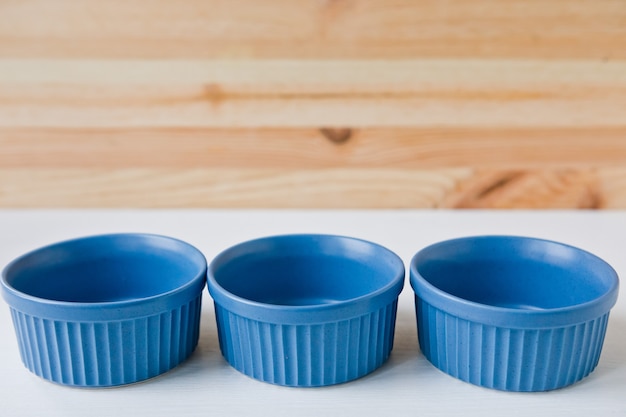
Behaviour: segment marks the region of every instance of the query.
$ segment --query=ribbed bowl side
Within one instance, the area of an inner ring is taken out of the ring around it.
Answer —
[[[35,317],[11,308],[11,313],[17,336],[21,358],[27,368],[40,377],[64,385],[93,387],[122,385],[148,379],[170,370],[188,357],[197,345],[199,336],[201,294],[187,304],[161,314],[128,320],[101,322],[79,322],[52,320]]]
[[[223,308],[216,303],[215,307],[221,351],[226,360],[236,369],[253,378],[270,383],[289,386],[323,386],[346,382],[363,376],[375,370],[383,364],[392,350],[397,306],[397,299],[387,306],[368,314],[348,320],[311,325],[290,325],[266,323],[239,316]]]
[[[547,391],[567,386],[580,380],[593,371],[599,360],[608,321],[608,313],[595,319],[572,326],[535,330],[513,329],[484,325],[458,318],[436,308],[416,297],[416,309],[419,343],[423,354],[433,365],[444,372],[461,380],[477,385],[507,391]]]

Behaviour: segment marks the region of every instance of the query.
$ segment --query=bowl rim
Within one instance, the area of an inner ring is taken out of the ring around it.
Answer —
[[[210,262],[207,274],[208,290],[216,304],[232,313],[260,321],[278,324],[319,324],[347,319],[370,313],[388,305],[397,299],[403,288],[406,275],[406,271],[403,260],[393,251],[377,243],[367,240],[343,235],[331,234],[297,233],[264,236],[241,242],[229,247],[221,252]],[[215,275],[216,269],[224,263],[229,261],[229,257],[245,248],[253,247],[270,241],[296,239],[310,243],[321,240],[331,241],[342,240],[354,242],[374,248],[378,256],[383,253],[392,265],[394,275],[385,285],[367,294],[333,303],[329,303],[305,305],[286,305],[266,303],[252,300],[239,296],[227,290],[217,282]]]
[[[46,319],[76,321],[105,321],[131,319],[158,314],[174,309],[200,295],[204,287],[207,268],[207,261],[203,254],[194,246],[182,240],[165,235],[146,233],[125,232],[127,233],[115,233],[88,235],[56,242],[33,249],[13,259],[3,268],[0,278],[0,290],[4,299],[10,307],[30,315]],[[155,241],[166,242],[185,254],[185,258],[192,260],[197,270],[184,284],[164,292],[147,296],[115,301],[78,302],[57,300],[35,296],[19,290],[9,283],[8,276],[14,268],[30,257],[34,257],[47,251],[67,246],[79,245],[84,242],[104,241],[114,242],[120,239],[132,239],[142,243],[142,248],[150,248]]]
[[[525,329],[537,329],[563,327],[577,324],[592,320],[607,314],[617,301],[619,289],[619,280],[618,275],[614,268],[601,258],[581,248],[557,241],[534,237],[513,235],[475,235],[449,239],[437,242],[421,249],[412,258],[410,264],[410,283],[415,293],[416,299],[420,299],[426,303],[449,314],[469,321],[506,328]],[[441,290],[426,280],[418,271],[418,265],[427,252],[444,246],[463,241],[477,241],[494,240],[525,242],[535,242],[547,245],[555,245],[570,250],[579,257],[583,257],[603,268],[609,281],[609,287],[603,294],[586,302],[567,306],[540,310],[495,306],[468,300]]]

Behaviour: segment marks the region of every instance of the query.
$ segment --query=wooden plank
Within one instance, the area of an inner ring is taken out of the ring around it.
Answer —
[[[316,59],[351,58],[366,59],[398,59],[416,57],[475,57],[620,59],[626,57],[626,4],[621,0],[478,0],[444,1],[380,0],[362,1],[340,0],[275,0],[267,1],[239,0],[226,2],[217,0],[130,0],[6,0],[0,3],[0,56],[10,57],[129,58],[293,58]]]
[[[448,194],[441,204],[446,207],[459,208],[498,208],[502,209],[521,208],[573,208],[596,209],[601,208],[606,205],[605,198],[600,189],[600,184],[595,170],[582,170],[565,169],[561,170],[538,170],[534,171],[512,170],[497,171],[489,170],[479,170],[470,177],[458,184],[456,191]]]
[[[425,128],[379,128],[345,129],[283,128],[244,129],[212,128],[127,128],[105,129],[33,128],[0,128],[0,168],[49,168],[116,169],[137,168],[188,169],[202,168],[247,169],[288,169],[353,168],[433,169],[463,167],[475,167],[485,169],[514,169],[620,167],[626,166],[626,126],[617,128],[451,128],[447,129]]]
[[[477,126],[540,127],[626,126],[626,62],[426,60],[388,61],[187,61],[180,62],[152,61],[82,61],[0,60],[0,127],[142,127],[146,126],[209,127],[276,127],[347,126],[351,127],[406,126]]]
[[[220,207],[349,208],[359,207],[384,208],[434,207],[460,178],[467,176],[470,171],[466,169],[431,171],[334,169],[322,170],[238,169],[204,169],[182,170],[148,169],[92,170],[86,169],[0,169],[0,206],[7,207]]]
[[[575,208],[595,209],[602,208],[626,208],[626,168],[599,169],[519,170],[478,170],[466,168],[427,170],[379,169],[348,169],[336,168],[319,170],[241,169],[221,169],[199,168],[185,170],[149,169],[0,169],[0,207],[45,207],[172,207],[213,208],[217,207],[308,208]]]
[[[599,195],[603,196],[602,208],[611,209],[626,209],[626,169],[624,166],[618,167],[603,169],[598,172]]]

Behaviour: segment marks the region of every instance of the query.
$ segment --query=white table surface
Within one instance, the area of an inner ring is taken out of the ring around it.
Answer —
[[[354,415],[425,416],[429,415],[498,416],[626,416],[626,300],[622,296],[612,311],[600,363],[591,375],[579,383],[564,389],[545,393],[507,393],[473,386],[443,374],[427,362],[418,350],[412,292],[407,279],[399,304],[394,350],[389,361],[369,376],[342,385],[320,388],[287,388],[262,383],[244,376],[228,366],[219,352],[212,302],[205,289],[199,347],[188,361],[156,379],[124,387],[104,389],[81,389],[64,387],[47,382],[28,372],[21,363],[7,305],[0,305],[0,416],[126,416],[315,415]],[[453,237],[478,234],[514,234],[541,237],[564,242],[586,249],[609,261],[621,276],[626,276],[626,212],[430,211],[237,211],[125,210],[51,211],[0,210],[0,265],[4,264],[22,253],[55,241],[92,234],[116,232],[148,232],[169,235],[185,240],[198,247],[210,261],[218,252],[240,241],[266,235],[301,232],[344,234],[374,241],[394,250],[408,263],[414,252],[431,243]]]

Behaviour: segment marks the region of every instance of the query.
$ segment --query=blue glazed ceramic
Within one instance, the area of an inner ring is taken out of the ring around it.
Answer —
[[[616,272],[603,260],[583,250],[560,243],[532,238],[505,236],[480,236],[455,239],[435,244],[418,252],[412,260],[410,268],[410,281],[415,293],[419,341],[422,352],[433,365],[456,378],[481,386],[510,391],[545,391],[564,387],[582,379],[596,367],[600,356],[610,310],[618,298],[618,278]]]
[[[392,349],[398,296],[403,287],[405,271],[402,260],[389,250],[373,243],[353,238],[327,235],[286,235],[259,239],[236,245],[217,256],[209,266],[208,289],[214,299],[221,351],[226,360],[237,370],[258,380],[281,385],[302,387],[331,385],[353,380],[374,371],[384,363]]]
[[[189,356],[197,345],[199,329],[201,297],[206,277],[206,260],[198,250],[184,242],[163,236],[139,234],[113,234],[89,237],[54,244],[23,255],[9,264],[2,273],[2,294],[10,307],[22,360],[29,370],[47,380],[70,386],[101,387],[132,383],[156,376],[174,367]]]

